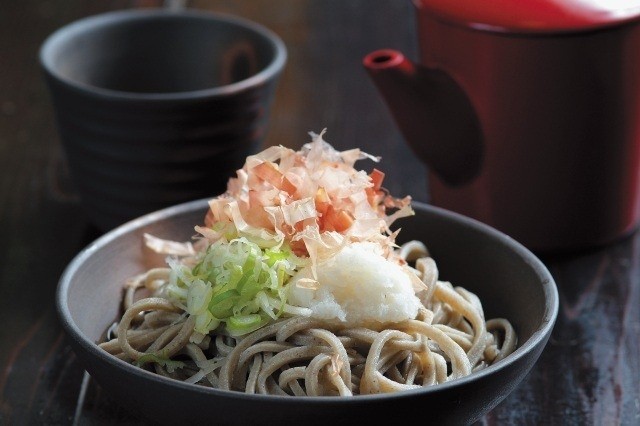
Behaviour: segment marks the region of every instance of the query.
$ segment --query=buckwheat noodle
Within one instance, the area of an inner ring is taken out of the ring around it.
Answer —
[[[196,321],[163,297],[164,285],[169,282],[170,268],[154,268],[128,281],[123,301],[124,315],[108,332],[107,340],[98,346],[124,361],[137,364],[170,378],[209,387],[248,393],[299,396],[345,396],[394,392],[445,383],[485,368],[513,352],[517,343],[516,333],[508,320],[500,318],[485,320],[482,304],[477,296],[464,288],[439,280],[437,266],[422,244],[412,241],[399,246],[397,254],[424,288],[417,294],[423,305],[415,319],[389,324],[380,329],[336,327],[318,320],[299,316],[284,318],[239,338],[209,334],[198,344],[189,342]],[[138,292],[146,292],[149,297],[139,298]]]

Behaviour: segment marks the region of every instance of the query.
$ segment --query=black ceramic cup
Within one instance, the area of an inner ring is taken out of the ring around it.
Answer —
[[[243,164],[246,157],[262,148],[276,87],[287,58],[286,46],[275,33],[254,22],[238,17],[195,10],[134,9],[106,13],[81,19],[57,30],[46,39],[40,50],[40,60],[50,92],[61,141],[72,177],[88,219],[104,231],[151,211],[190,200],[219,195],[226,189],[227,182]]]

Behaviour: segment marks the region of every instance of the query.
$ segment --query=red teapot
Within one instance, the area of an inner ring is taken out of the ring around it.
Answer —
[[[414,0],[421,58],[418,64],[396,50],[381,49],[366,55],[362,63],[385,100],[406,142],[428,168],[429,203],[476,218],[510,235],[534,251],[555,252],[587,248],[609,243],[636,230],[640,217],[640,0]]]

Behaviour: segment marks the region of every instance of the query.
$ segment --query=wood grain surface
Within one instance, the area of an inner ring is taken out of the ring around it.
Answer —
[[[357,147],[382,158],[381,168],[387,171],[386,186],[395,195],[411,195],[418,201],[429,201],[424,166],[412,155],[361,65],[362,56],[377,48],[397,48],[414,58],[417,51],[413,7],[410,0],[232,0],[179,2],[106,0],[82,1],[2,0],[0,12],[0,325],[0,424],[28,425],[33,424],[60,425],[145,424],[145,420],[118,407],[84,372],[72,352],[58,322],[54,304],[55,287],[64,268],[80,250],[101,234],[87,222],[65,164],[65,158],[54,122],[52,107],[38,62],[38,48],[49,33],[76,19],[105,11],[127,8],[165,7],[171,4],[241,15],[269,27],[284,39],[289,55],[287,66],[280,82],[265,145],[280,144],[296,148],[309,140],[307,133],[327,128],[326,139],[338,149]],[[640,236],[635,234],[608,246],[555,258],[543,258],[557,281],[562,304],[554,332],[538,363],[515,391],[477,424],[496,425],[640,425]]]

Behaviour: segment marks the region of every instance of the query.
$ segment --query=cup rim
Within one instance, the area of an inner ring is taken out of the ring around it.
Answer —
[[[158,8],[146,9],[125,9],[101,13],[78,19],[59,28],[49,35],[42,44],[39,51],[39,59],[42,69],[53,79],[71,88],[92,96],[124,100],[144,100],[171,101],[212,97],[224,95],[232,95],[262,84],[281,72],[285,65],[287,58],[287,49],[282,39],[275,32],[256,22],[242,17],[227,13],[206,11],[197,9],[170,9]],[[118,22],[153,20],[167,17],[220,21],[245,28],[261,36],[273,46],[275,54],[273,58],[267,66],[255,74],[245,79],[225,85],[202,89],[174,92],[136,92],[110,89],[75,81],[59,73],[52,64],[55,51],[68,40],[80,34],[89,28],[95,26],[103,26]]]

